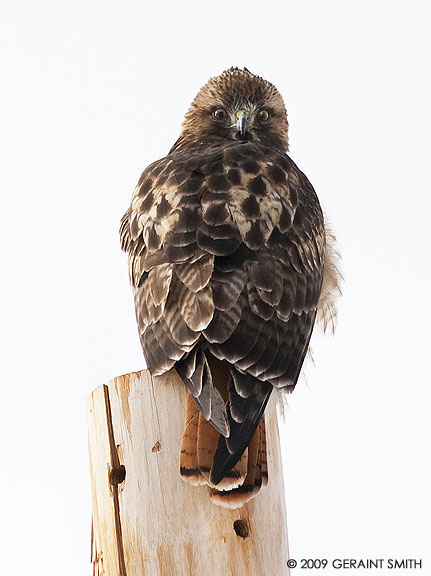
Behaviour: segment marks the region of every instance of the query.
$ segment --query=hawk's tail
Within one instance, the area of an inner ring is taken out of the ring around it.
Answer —
[[[206,350],[195,354],[177,367],[191,394],[187,394],[186,428],[184,433],[181,451],[180,470],[183,479],[196,485],[205,484],[210,487],[212,500],[219,505],[235,508],[242,505],[256,494],[267,479],[265,422],[262,416],[273,386],[261,382],[251,375],[239,373],[231,364],[218,360]]]
[[[191,395],[187,392],[186,425],[182,442],[180,458],[180,471],[182,479],[194,485],[209,485],[211,500],[217,505],[232,508],[238,508],[255,496],[259,491],[262,485],[266,485],[268,476],[267,467],[265,419],[261,418],[248,447],[236,463],[216,485],[211,481],[211,473],[214,459],[221,436],[215,429],[212,424],[203,417]]]

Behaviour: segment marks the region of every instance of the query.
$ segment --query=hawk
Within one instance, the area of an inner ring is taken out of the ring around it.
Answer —
[[[326,325],[335,317],[335,296],[338,289],[337,258],[316,193],[308,180],[288,156],[288,124],[284,101],[274,85],[245,69],[232,68],[209,80],[196,96],[186,114],[181,134],[166,157],[151,164],[142,174],[120,226],[121,243],[128,256],[139,333],[146,363],[152,375],[160,375],[174,367],[187,388],[186,426],[180,453],[180,472],[183,479],[194,484],[207,484],[213,501],[225,507],[238,507],[255,495],[267,480],[264,410],[274,388],[290,393],[295,387],[308,347],[316,317]]]

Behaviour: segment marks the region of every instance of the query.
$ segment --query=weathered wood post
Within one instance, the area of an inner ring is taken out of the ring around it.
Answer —
[[[182,481],[179,475],[179,453],[184,426],[186,389],[174,370],[154,379],[147,370],[115,378],[93,391],[88,400],[88,421],[93,510],[92,559],[95,576],[284,576],[289,574],[286,518],[280,448],[275,403],[270,403],[266,411],[269,482],[254,499],[238,510],[221,509],[210,501],[206,487],[194,487]]]

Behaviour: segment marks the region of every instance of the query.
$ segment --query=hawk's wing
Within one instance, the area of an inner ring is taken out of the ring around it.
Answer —
[[[121,228],[122,246],[129,254],[129,270],[134,292],[140,337],[148,367],[153,374],[161,374],[175,365],[205,417],[210,420],[222,435],[214,461],[212,480],[215,484],[233,466],[248,444],[266,405],[273,386],[291,390],[296,384],[312,331],[322,282],[325,247],[324,219],[315,192],[306,178],[286,155],[258,143],[233,142],[229,143],[186,146],[153,164],[143,173],[133,196],[131,207],[123,218]],[[227,390],[214,386],[211,375],[211,357],[228,362],[230,374]]]

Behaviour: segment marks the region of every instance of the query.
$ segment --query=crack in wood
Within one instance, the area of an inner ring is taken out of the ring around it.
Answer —
[[[113,432],[112,417],[108,386],[104,386],[104,394],[106,410],[107,424],[109,439],[111,462],[110,479],[111,489],[113,497],[115,524],[115,529],[118,554],[119,576],[127,576],[125,564],[123,542],[120,515],[118,483],[112,482],[112,473],[120,468],[120,463]],[[124,470],[124,477],[125,475],[125,468]]]

